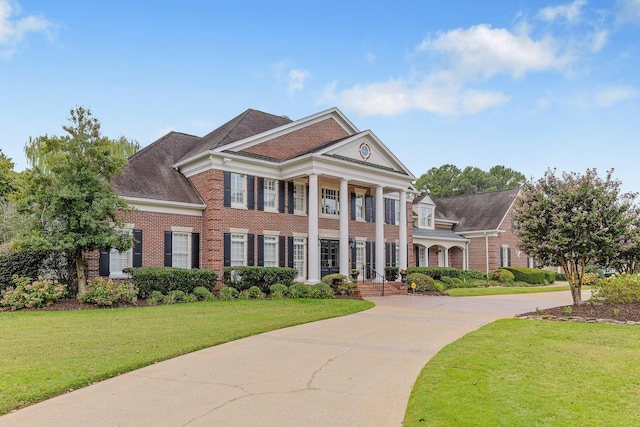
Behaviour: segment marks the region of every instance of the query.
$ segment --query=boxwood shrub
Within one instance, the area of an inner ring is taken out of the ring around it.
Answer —
[[[47,278],[54,279],[63,284],[69,285],[70,281],[66,258],[64,254],[58,252],[32,249],[10,253],[0,257],[0,291],[10,286],[13,286],[13,276],[36,278],[45,274]],[[68,289],[74,295],[74,289]]]
[[[268,294],[271,286],[278,283],[290,286],[294,281],[297,276],[297,270],[293,268],[272,267],[238,266],[224,267],[223,283],[227,286],[231,286],[240,291],[247,290],[253,286],[257,286],[263,293]]]
[[[139,289],[139,294],[140,298],[146,298],[154,291],[159,291],[166,295],[171,291],[179,290],[187,294],[192,293],[196,287],[202,286],[212,291],[217,281],[217,273],[211,270],[197,269],[182,269],[166,267],[139,267],[137,268],[128,268],[123,270],[130,275],[132,283]]]
[[[442,277],[458,278],[464,281],[469,280],[486,280],[487,278],[486,274],[477,270],[465,270],[449,267],[409,267],[409,273],[418,273],[425,274],[436,280],[441,280]]]
[[[516,281],[525,282],[531,284],[547,284],[552,283],[555,279],[555,273],[551,271],[532,268],[520,267],[502,267],[502,269],[509,271],[514,275]]]

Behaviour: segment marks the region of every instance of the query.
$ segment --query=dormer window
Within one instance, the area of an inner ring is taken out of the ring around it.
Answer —
[[[425,229],[434,229],[433,222],[433,208],[426,206],[421,206],[419,209],[419,220],[418,227]]]

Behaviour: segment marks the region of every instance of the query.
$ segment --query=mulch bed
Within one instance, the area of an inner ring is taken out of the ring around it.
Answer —
[[[555,307],[522,314],[518,317],[540,317],[551,320],[574,320],[578,317],[586,319],[607,319],[619,322],[640,322],[640,303],[614,304],[608,304],[584,302],[582,305],[577,306],[575,305]]]

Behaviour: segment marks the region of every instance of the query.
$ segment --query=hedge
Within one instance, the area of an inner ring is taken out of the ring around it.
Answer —
[[[263,292],[268,294],[271,286],[278,283],[288,286],[292,285],[298,274],[297,270],[293,268],[272,267],[238,266],[224,267],[223,283],[227,286],[233,287],[240,291],[247,290],[252,286],[256,286]]]
[[[509,271],[514,275],[516,281],[526,282],[532,284],[548,284],[554,282],[556,273],[552,271],[532,268],[520,267],[502,267],[502,269]]]
[[[202,286],[212,291],[217,281],[217,273],[211,270],[197,269],[182,269],[166,267],[138,267],[134,268],[127,268],[123,271],[131,276],[131,281],[139,290],[139,294],[140,298],[147,298],[154,291],[158,291],[166,295],[171,291],[178,290],[182,291],[187,294],[192,293],[195,288]]]
[[[57,280],[60,282],[68,285],[70,281],[64,256],[58,252],[32,249],[10,253],[4,256],[0,257],[0,291],[6,289],[6,287],[13,286],[13,276],[26,277],[33,279],[43,276]],[[75,289],[68,289],[73,294]]]
[[[462,280],[466,280],[470,279],[475,280],[486,280],[486,274],[476,270],[465,270],[449,267],[409,267],[409,274],[416,273],[426,274],[435,280],[441,280],[442,277],[448,277],[457,278]]]

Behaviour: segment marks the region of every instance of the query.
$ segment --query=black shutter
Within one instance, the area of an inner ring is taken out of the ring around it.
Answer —
[[[309,185],[306,185],[305,188],[305,195],[306,205],[306,209],[307,215],[309,212]]]
[[[264,178],[260,177],[258,177],[257,182],[258,180],[258,185],[257,192],[258,196],[257,207],[258,210],[264,210]]]
[[[351,220],[356,220],[356,195],[355,193],[351,193]]]
[[[376,196],[371,196],[371,222],[375,223],[376,221]]]
[[[100,250],[99,261],[99,275],[103,277],[108,277],[110,273],[110,267],[109,269],[110,259],[110,252],[106,250]]]
[[[250,266],[254,266],[255,261],[254,263],[255,257],[254,259],[255,247],[255,238],[254,234],[248,234],[247,237],[247,265]]]
[[[135,240],[133,248],[133,252],[132,267],[142,267],[142,230],[133,230],[133,236]]]
[[[507,248],[508,262],[508,266],[511,266],[511,248]]]
[[[385,224],[390,224],[391,222],[391,200],[387,198],[384,199],[385,213]]]
[[[390,256],[390,243],[385,243],[385,264],[387,268],[388,266],[389,268],[391,259]]]
[[[258,262],[257,266],[264,266],[264,235],[258,235],[258,249]]]
[[[285,240],[285,236],[279,236],[279,266],[281,267],[285,267],[286,265],[286,255]]]
[[[229,233],[224,233],[224,255],[223,253],[224,266],[230,266],[231,264],[231,234]]]
[[[371,244],[371,252],[372,256],[371,256],[373,268],[375,270],[377,266],[376,265],[376,255],[375,257],[376,249],[376,244],[377,243],[373,242]]]
[[[371,243],[367,241],[365,244],[365,262],[367,269],[371,268]],[[368,270],[365,277],[368,279],[371,278],[370,273]]]
[[[251,210],[255,209],[255,197],[254,193],[255,185],[255,181],[254,176],[248,175],[246,176],[247,184],[247,209]]]
[[[366,195],[364,200],[365,204],[364,209],[365,207],[365,221],[367,222],[371,222],[371,196],[367,195]]]
[[[284,213],[285,211],[285,182],[283,181],[279,181],[278,184],[278,190],[279,204],[278,208],[280,213]]]
[[[191,251],[192,259],[191,268],[196,269],[200,269],[200,233],[192,233],[191,238],[192,236],[192,246]]]
[[[396,217],[395,219],[396,213],[396,203],[400,203],[398,201],[391,199],[390,202],[390,224],[396,224]]]
[[[357,250],[355,243],[353,247],[351,250],[351,268],[356,270],[357,266],[356,267]]]
[[[287,183],[287,193],[288,209],[288,213],[293,215],[294,211],[294,204],[295,206],[294,199],[294,182],[291,181]]]
[[[164,234],[164,266],[167,267],[171,267],[172,265],[172,232],[170,231],[165,231]]]
[[[294,237],[288,237],[288,267],[293,268],[294,266]]]
[[[420,263],[419,254],[420,253],[419,248],[420,247],[416,246],[414,248],[414,263],[416,267],[420,267]]]
[[[230,207],[231,205],[231,173],[227,171],[223,171],[224,177],[224,182],[223,186],[224,198],[224,204],[223,202],[224,207]]]
[[[391,266],[397,266],[396,252],[397,246],[395,243],[392,243],[391,246]]]

